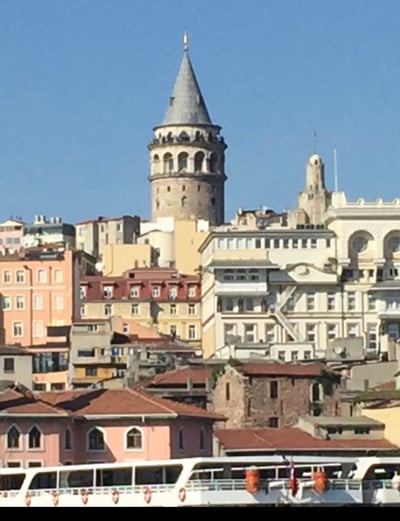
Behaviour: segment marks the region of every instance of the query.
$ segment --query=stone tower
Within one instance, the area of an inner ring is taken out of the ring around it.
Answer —
[[[297,224],[310,224],[317,225],[322,224],[322,217],[330,204],[331,198],[331,194],[326,188],[324,174],[324,164],[321,158],[316,154],[312,154],[309,158],[306,165],[306,184],[305,189],[300,192],[298,198],[298,212]],[[304,218],[300,218],[302,212]]]
[[[208,220],[212,226],[224,223],[224,184],[226,180],[224,154],[227,147],[220,133],[221,127],[212,123],[189,57],[187,34],[184,39],[184,53],[162,124],[154,128],[154,137],[148,146],[150,153],[150,171],[149,180],[151,184],[151,216],[153,221],[160,217],[173,217],[177,219]]]

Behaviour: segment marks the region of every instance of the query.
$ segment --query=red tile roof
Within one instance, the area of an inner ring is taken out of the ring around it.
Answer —
[[[84,415],[108,416],[113,415],[158,415],[170,417],[183,416],[196,417],[213,420],[224,420],[222,416],[207,411],[197,407],[153,396],[135,389],[103,389],[99,390],[87,390],[52,392],[44,392],[40,393],[40,399],[45,401],[59,408],[70,412],[77,416]]]
[[[292,427],[287,428],[243,429],[219,429],[215,430],[215,435],[225,450],[257,451],[296,450],[346,450],[369,449],[379,449],[394,450],[400,448],[385,439],[377,439],[371,438],[363,439],[347,438],[349,439],[337,438],[332,438],[328,440],[314,437],[298,428]]]
[[[37,415],[57,415],[64,416],[69,414],[62,410],[61,410],[53,405],[40,401],[30,392],[22,393],[10,388],[0,394],[0,410],[2,414],[11,414]]]
[[[320,363],[287,363],[265,362],[249,362],[247,363],[241,363],[237,368],[246,375],[256,375],[287,376],[310,377],[314,377],[320,375],[322,370],[326,367]]]
[[[209,367],[186,367],[169,371],[156,375],[146,384],[151,387],[155,387],[159,386],[162,387],[167,386],[186,385],[188,380],[190,379],[193,385],[205,385],[206,380],[211,376],[212,369]]]

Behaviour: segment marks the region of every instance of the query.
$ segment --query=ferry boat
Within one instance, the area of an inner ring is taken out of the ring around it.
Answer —
[[[92,464],[29,468],[0,468],[0,506],[53,507],[152,507],[205,506],[308,505],[385,504],[400,505],[400,457],[362,457],[358,458],[296,457],[288,459],[282,456],[248,457],[213,457]]]

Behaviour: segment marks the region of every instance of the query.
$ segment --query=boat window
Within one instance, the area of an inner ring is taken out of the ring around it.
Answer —
[[[388,464],[386,465],[381,463],[379,464],[373,465],[369,467],[364,478],[368,480],[373,480],[392,479],[396,470],[399,474],[400,466],[392,464]]]
[[[107,486],[128,486],[132,485],[132,467],[128,467],[126,468],[100,468],[96,470],[96,486],[104,487]]]
[[[26,476],[25,474],[12,474],[8,475],[6,474],[0,476],[0,490],[4,490],[2,491],[9,490],[16,490],[20,489],[24,480]]]
[[[156,467],[146,466],[140,467],[136,467],[135,472],[135,484],[138,485],[165,484],[172,484],[176,482],[182,470],[182,465],[171,465],[163,467],[158,466]]]
[[[60,488],[68,488],[89,487],[93,487],[93,470],[90,469],[86,470],[66,470],[60,472]]]
[[[29,486],[29,489],[51,489],[56,488],[57,482],[57,475],[56,470],[52,472],[38,472],[33,478]]]

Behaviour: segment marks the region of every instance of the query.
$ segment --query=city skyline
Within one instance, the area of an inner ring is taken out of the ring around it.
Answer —
[[[3,117],[0,163],[5,180],[2,219],[18,214],[28,222],[35,214],[60,215],[65,221],[74,222],[102,215],[138,214],[145,219],[150,217],[149,163],[147,146],[155,126],[161,124],[183,52],[183,32],[188,30],[191,59],[213,123],[220,125],[227,144],[226,220],[231,219],[236,209],[268,206],[278,211],[295,206],[297,193],[303,188],[307,157],[315,151],[324,159],[327,187],[333,189],[333,150],[337,151],[339,189],[345,191],[349,199],[393,199],[399,194],[393,176],[397,166],[396,144],[399,132],[396,116],[400,104],[394,93],[399,74],[396,63],[400,50],[396,35],[396,21],[400,8],[396,1],[386,0],[383,9],[372,2],[352,0],[345,11],[339,3],[321,6],[317,1],[308,0],[298,5],[292,0],[277,2],[204,2],[200,4],[183,1],[141,3],[122,0],[116,5],[106,1],[83,0],[75,5],[60,1],[41,0],[35,3],[4,1],[0,7],[0,71],[1,77],[0,107]]]

